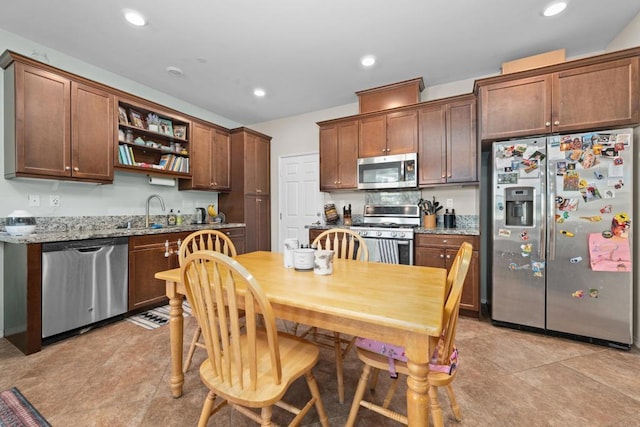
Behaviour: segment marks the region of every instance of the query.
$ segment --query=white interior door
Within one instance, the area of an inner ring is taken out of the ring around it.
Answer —
[[[304,227],[322,219],[323,199],[319,187],[319,153],[280,157],[279,162],[280,185],[279,194],[280,219],[278,248],[271,248],[275,251],[282,252],[285,238],[297,238],[301,244],[308,244],[308,229]]]

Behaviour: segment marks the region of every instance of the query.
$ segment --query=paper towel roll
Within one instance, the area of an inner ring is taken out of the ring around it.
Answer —
[[[168,186],[172,187],[175,186],[175,179],[173,178],[166,178],[151,176],[149,176],[149,183],[152,185]]]

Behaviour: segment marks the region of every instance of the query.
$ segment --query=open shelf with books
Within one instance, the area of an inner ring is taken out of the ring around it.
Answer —
[[[187,177],[191,176],[190,163],[190,146],[188,137],[190,132],[190,121],[178,115],[147,105],[123,99],[118,99],[118,139],[115,145],[115,168],[136,172],[147,173],[151,171],[160,174],[172,175],[179,177]]]

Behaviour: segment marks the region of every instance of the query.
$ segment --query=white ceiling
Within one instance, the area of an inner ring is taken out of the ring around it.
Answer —
[[[640,0],[570,0],[567,11],[553,18],[543,18],[540,11],[550,0],[148,0],[4,0],[0,11],[0,28],[159,90],[239,123],[247,125],[308,112],[358,102],[353,92],[423,76],[426,87],[449,82],[498,73],[503,62],[565,47],[568,58],[603,50],[622,29],[640,12]],[[124,21],[121,10],[125,8],[137,9],[149,19],[149,26],[137,29]],[[379,60],[374,69],[362,70],[358,60],[365,54],[374,54]],[[166,66],[177,66],[185,72],[181,78],[166,73]],[[255,99],[251,93],[258,85],[268,92],[264,99]]]

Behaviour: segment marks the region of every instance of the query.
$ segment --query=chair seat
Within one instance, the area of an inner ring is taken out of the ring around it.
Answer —
[[[281,400],[291,383],[302,376],[316,364],[319,358],[319,351],[318,347],[304,339],[279,331],[278,336],[282,370],[282,380],[280,384],[274,384],[273,378],[269,373],[269,369],[258,369],[266,375],[257,377],[257,386],[255,390],[242,390],[234,384],[228,385],[213,375],[210,358],[206,359],[200,366],[200,378],[210,388],[215,389],[217,394],[226,399],[238,402],[243,406],[257,408],[272,405]],[[257,333],[257,352],[260,356],[257,362],[258,366],[270,366],[271,362],[266,333],[260,329]],[[248,370],[244,369],[243,379],[246,385],[250,383]],[[247,335],[242,335],[241,340],[241,348],[246,348]],[[242,357],[243,365],[248,366],[248,355],[243,352]],[[232,369],[235,369],[236,364],[232,362]]]

